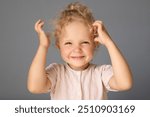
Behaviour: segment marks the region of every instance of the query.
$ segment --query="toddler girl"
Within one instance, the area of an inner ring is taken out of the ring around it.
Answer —
[[[65,64],[52,63],[47,67],[45,69],[46,63],[46,58],[49,46],[50,46],[50,39],[48,35],[44,32],[42,28],[44,24],[43,20],[38,20],[35,25],[35,30],[39,37],[39,46],[36,54],[31,64],[28,76],[28,88],[30,92],[35,93],[44,93],[50,91],[51,99],[107,99],[107,91],[116,91],[127,90],[131,88],[132,84],[132,75],[128,65],[126,61],[121,53],[107,32],[102,21],[95,20],[90,10],[84,5],[77,2],[69,4],[61,13],[60,16],[56,22],[55,33],[56,45],[60,52],[62,58],[65,62]],[[95,50],[99,44],[104,45],[107,49],[110,56],[111,61],[112,65],[96,65],[91,63]]]

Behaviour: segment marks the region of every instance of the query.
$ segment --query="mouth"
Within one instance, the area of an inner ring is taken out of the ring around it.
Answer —
[[[82,59],[86,56],[71,56],[72,59]]]

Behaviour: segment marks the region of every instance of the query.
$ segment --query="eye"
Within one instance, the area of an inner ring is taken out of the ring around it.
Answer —
[[[65,45],[71,45],[73,43],[69,42],[65,42]]]
[[[83,41],[82,44],[91,44],[87,41]]]

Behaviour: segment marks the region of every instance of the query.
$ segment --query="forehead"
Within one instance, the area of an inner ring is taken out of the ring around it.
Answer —
[[[62,32],[62,36],[66,38],[73,38],[73,37],[77,38],[78,36],[78,38],[83,37],[89,37],[90,33],[90,29],[88,25],[82,22],[77,21],[73,21],[75,22],[72,22],[66,25],[63,30]]]

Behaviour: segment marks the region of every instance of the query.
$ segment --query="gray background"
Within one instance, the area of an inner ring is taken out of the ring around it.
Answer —
[[[37,49],[38,45],[38,41],[37,36],[34,30],[34,24],[39,18],[45,20],[45,30],[48,31],[53,29],[49,22],[52,22],[59,12],[67,4],[74,0],[1,0],[0,3],[0,99],[50,99],[49,94],[33,94],[29,93],[26,86],[27,84],[27,76],[29,67]],[[150,56],[150,0],[80,0],[85,4],[91,8],[96,18],[102,20],[105,24],[106,28],[126,58],[132,70],[134,78],[134,85],[132,90],[124,92],[109,92],[109,99],[150,99],[150,62],[149,64]],[[109,64],[110,62],[109,56],[105,47],[100,47],[97,51],[93,62],[99,64]],[[47,65],[52,62],[61,62],[61,59],[53,41],[48,54]]]

